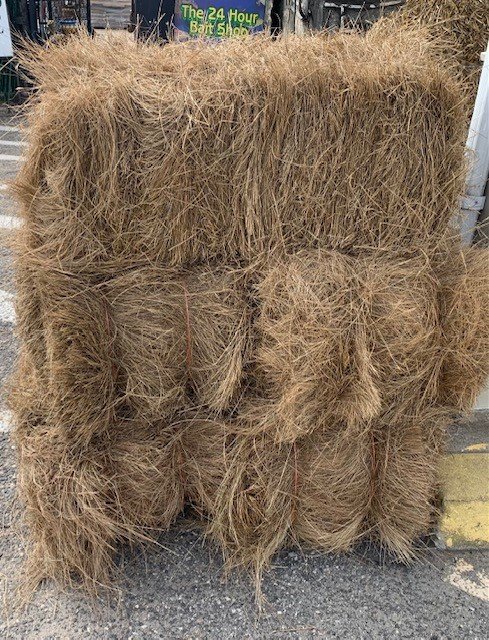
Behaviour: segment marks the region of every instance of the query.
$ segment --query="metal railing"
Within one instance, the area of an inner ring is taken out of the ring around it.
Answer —
[[[382,16],[401,8],[406,0],[373,0],[367,1],[355,0],[351,1],[333,0],[302,0],[301,7],[301,15],[311,29],[318,30],[348,28],[357,28],[366,29]]]

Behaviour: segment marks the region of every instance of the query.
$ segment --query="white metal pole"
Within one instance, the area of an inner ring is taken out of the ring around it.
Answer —
[[[465,202],[462,206],[465,215],[462,219],[461,230],[463,242],[470,245],[474,236],[474,230],[481,212],[487,208],[484,195],[487,191],[489,172],[489,45],[488,50],[482,54],[483,66],[473,115],[468,136],[467,147],[473,155],[474,163],[467,179],[466,194]],[[475,408],[485,410],[489,409],[489,379],[478,399]],[[472,207],[468,206],[472,203]]]
[[[489,174],[489,54],[487,50],[481,57],[483,64],[475,104],[468,135],[467,146],[471,168],[467,177],[465,195],[462,199],[461,207],[462,211],[461,226],[461,233],[463,242],[469,245],[472,241],[479,214],[484,208],[485,200],[484,196]]]

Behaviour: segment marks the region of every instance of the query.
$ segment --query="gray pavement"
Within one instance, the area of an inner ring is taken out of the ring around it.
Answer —
[[[62,594],[51,584],[46,584],[37,592],[28,608],[22,611],[13,608],[15,589],[18,583],[25,551],[23,532],[17,518],[19,510],[15,497],[15,452],[10,438],[4,406],[0,395],[0,592],[3,604],[0,608],[0,638],[43,640],[82,639],[144,640],[152,638],[257,639],[307,639],[312,638],[373,639],[411,638],[416,640],[485,639],[489,637],[489,556],[483,551],[458,553],[440,552],[428,544],[414,565],[407,567],[390,562],[373,549],[363,548],[352,554],[335,557],[297,550],[285,551],[277,557],[263,584],[265,602],[261,614],[256,608],[252,586],[244,576],[233,575],[225,579],[219,554],[204,541],[199,533],[177,528],[160,539],[161,546],[140,554],[121,553],[121,573],[111,598],[93,603],[75,589]],[[0,385],[5,383],[17,352],[13,323],[5,320],[9,311],[9,298],[1,295],[13,291],[11,255],[6,245],[12,232],[0,229],[0,324]],[[9,141],[20,140],[19,132],[0,129],[0,220],[15,214],[15,208],[1,186],[14,175],[18,165],[15,161],[1,159],[3,155],[21,154],[22,146],[2,145],[2,138],[7,132]],[[13,125],[0,110],[0,127]]]

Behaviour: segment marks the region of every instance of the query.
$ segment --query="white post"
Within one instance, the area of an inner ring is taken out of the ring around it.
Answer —
[[[5,0],[0,0],[0,57],[7,57],[9,58],[13,56],[13,51],[12,42],[9,23],[6,3]]]
[[[462,211],[461,226],[461,233],[464,244],[470,245],[472,241],[479,214],[484,208],[484,196],[489,174],[489,55],[487,51],[481,55],[483,65],[478,90],[468,136],[467,147],[471,169],[467,177],[465,195],[462,199],[461,207]]]
[[[470,159],[473,163],[466,182],[466,195],[462,201],[462,208],[461,233],[464,244],[471,245],[476,225],[481,212],[487,206],[484,195],[486,192],[489,174],[489,46],[487,51],[481,54],[483,65],[473,114],[468,135],[467,148],[471,155]],[[484,410],[489,409],[489,379],[486,386],[478,398],[475,409]]]

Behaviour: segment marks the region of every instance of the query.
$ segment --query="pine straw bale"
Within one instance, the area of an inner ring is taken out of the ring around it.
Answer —
[[[115,567],[113,557],[120,544],[147,541],[168,527],[182,508],[187,491],[180,431],[184,431],[181,420],[173,427],[172,420],[180,407],[206,405],[216,414],[233,403],[239,391],[249,337],[249,311],[244,300],[246,291],[241,273],[230,268],[211,269],[204,267],[182,272],[153,268],[139,269],[105,281],[65,272],[45,261],[42,266],[27,254],[23,258],[24,277],[18,279],[21,298],[21,335],[26,337],[10,401],[16,420],[15,434],[19,455],[19,489],[26,511],[32,546],[27,573],[31,585],[46,577],[53,577],[67,585],[72,574],[78,576],[90,591],[108,583]],[[168,379],[167,370],[175,371],[174,379]]]
[[[438,273],[441,282],[440,301],[440,317],[443,336],[443,357],[441,371],[439,401],[458,410],[467,411],[472,409],[489,376],[489,250],[475,247],[461,251],[454,248],[447,256],[439,256]]]
[[[229,566],[245,566],[258,578],[276,551],[293,542],[334,552],[348,549],[364,536],[373,537],[403,560],[409,558],[413,539],[428,531],[434,511],[432,501],[437,485],[436,470],[443,439],[443,422],[450,408],[476,393],[454,385],[449,375],[459,367],[458,385],[468,369],[480,385],[486,370],[486,276],[482,277],[487,251],[450,249],[432,262],[418,251],[406,256],[375,252],[354,258],[332,251],[303,251],[271,266],[256,278],[256,355],[250,366],[254,380],[243,400],[241,384],[248,360],[250,311],[246,304],[246,278],[240,270],[204,267],[179,271],[153,268],[138,269],[99,283],[51,268],[38,273],[26,258],[26,283],[41,293],[41,329],[47,353],[39,362],[26,342],[12,402],[16,418],[21,490],[34,545],[28,572],[33,581],[51,575],[66,583],[75,572],[90,590],[110,579],[116,545],[146,540],[169,526],[187,499],[194,507],[210,537],[222,547]],[[172,411],[167,401],[166,371],[175,369],[181,394],[174,397]],[[177,326],[174,350],[163,328]],[[38,303],[22,320],[28,333]],[[459,313],[474,320],[461,334]],[[176,354],[176,368],[165,358]],[[190,405],[193,411],[176,412]]]
[[[44,262],[42,269],[29,279],[19,280],[21,336],[26,338],[24,349],[37,350],[34,355],[36,369],[43,378],[51,401],[51,419],[70,431],[72,436],[88,442],[93,435],[110,429],[118,411],[148,421],[169,418],[191,400],[197,406],[204,405],[217,412],[229,409],[239,395],[250,344],[250,311],[247,299],[245,272],[230,267],[214,269],[199,267],[185,271],[149,267],[135,270],[106,281],[68,274]],[[37,263],[26,258],[24,268],[34,270]],[[37,289],[40,302],[36,296],[28,297],[33,288]]]
[[[119,272],[121,267],[149,262],[174,265],[225,258],[250,259],[273,252],[295,251],[305,245],[358,251],[365,247],[391,247],[408,242],[437,244],[445,233],[463,184],[464,110],[457,81],[438,63],[421,31],[392,28],[389,32],[374,29],[365,36],[344,33],[334,36],[234,39],[211,46],[195,42],[157,46],[82,37],[25,54],[24,61],[39,89],[30,114],[30,151],[15,186],[29,225],[39,240],[37,250],[45,256],[55,256],[66,268]]]
[[[116,420],[118,371],[117,356],[115,349],[116,330],[107,301],[99,287],[86,280],[58,273],[45,271],[39,276],[38,281],[42,294],[44,318],[44,335],[46,346],[46,368],[47,392],[50,404],[49,411],[49,424],[58,426],[73,443],[88,444],[94,438],[110,432]]]
[[[183,488],[180,466],[180,452],[174,430],[166,424],[156,423],[152,426],[123,420],[113,425],[110,433],[103,433],[93,438],[90,446],[74,444],[68,431],[52,419],[49,400],[40,388],[37,396],[30,381],[31,371],[28,361],[19,368],[18,383],[10,399],[16,418],[14,435],[18,453],[18,490],[25,507],[25,520],[29,530],[29,548],[25,586],[30,591],[44,578],[53,578],[64,586],[78,581],[92,593],[109,584],[116,566],[114,556],[120,544],[134,544],[154,539],[158,532],[168,528],[183,507]]]
[[[228,567],[240,567],[251,571],[259,585],[262,572],[277,551],[292,543],[302,543],[331,552],[348,550],[365,532],[365,523],[369,508],[371,487],[370,480],[370,434],[366,427],[351,427],[337,423],[295,442],[277,443],[266,433],[251,436],[245,435],[239,416],[236,422],[228,424],[228,428],[207,422],[207,433],[218,440],[220,446],[205,449],[193,439],[188,441],[187,452],[194,450],[191,458],[206,475],[199,488],[204,514],[207,510],[206,533],[223,551]]]
[[[355,287],[356,283],[355,260],[337,252],[301,251],[285,263],[281,263],[269,270],[258,287],[259,313],[256,325],[258,340],[256,355],[258,387],[271,390],[264,396],[276,401],[275,411],[267,412],[259,409],[263,416],[263,430],[271,433],[274,428],[269,419],[276,420],[283,439],[292,440],[334,419],[352,422],[367,420],[376,415],[380,408],[380,396],[372,378],[373,370],[367,349],[361,305],[357,303]],[[252,424],[261,424],[257,415]]]
[[[407,0],[401,13],[410,20],[416,20],[428,26],[434,37],[444,43],[444,54],[450,60],[456,59],[464,70],[469,72],[480,66],[480,53],[486,50],[489,37],[489,0]]]
[[[313,434],[293,446],[300,463],[294,477],[295,486],[294,491],[297,496],[297,511],[292,522],[292,531],[295,539],[313,548],[319,548],[327,552],[337,552],[350,550],[366,533],[365,523],[370,503],[372,490],[371,475],[372,440],[368,422],[354,425],[331,424],[329,428]]]
[[[116,517],[110,513],[110,505],[113,501],[113,488],[109,479],[103,471],[100,457],[90,456],[76,460],[63,442],[63,434],[40,424],[17,440],[19,463],[18,490],[25,507],[25,520],[29,530],[29,550],[26,569],[28,584],[35,588],[42,579],[51,577],[65,585],[70,584],[72,572],[77,574],[90,591],[98,584],[107,584],[109,580],[109,570],[117,534]]]
[[[441,334],[438,324],[438,284],[426,256],[415,253],[408,257],[374,254],[355,259],[336,252],[304,251],[268,269],[257,288],[259,310],[256,322],[257,346],[254,361],[256,386],[264,401],[241,409],[242,415],[248,415],[250,428],[272,434],[279,440],[293,440],[335,420],[353,424],[366,423],[388,409],[401,417],[415,406],[432,403],[436,397],[440,363]]]
[[[295,507],[294,500],[295,457],[293,451],[294,444],[284,443],[276,444],[266,433],[255,436],[236,435],[227,448],[225,459],[219,461],[220,481],[210,503],[211,509],[206,530],[207,535],[218,544],[224,555],[227,567],[241,567],[253,573],[259,589],[262,572],[276,552],[287,545]]]
[[[85,278],[66,273],[55,264],[40,260],[35,250],[35,237],[30,229],[23,229],[14,241],[17,296],[16,300],[17,332],[21,341],[21,369],[28,368],[31,388],[43,396],[43,404],[49,403],[48,410],[51,422],[65,429],[73,441],[89,442],[93,434],[108,428],[114,419],[115,397],[113,334],[109,311],[97,284]],[[21,384],[25,392],[27,387],[16,376],[17,384]],[[16,389],[11,384],[13,395]]]
[[[438,470],[450,409],[433,405],[401,420],[388,411],[373,421],[352,425],[335,422],[293,442],[277,442],[264,432],[248,436],[241,417],[227,424],[199,418],[192,419],[190,428],[181,431],[183,455],[189,476],[187,480],[193,489],[192,500],[203,520],[205,533],[221,548],[228,568],[239,567],[253,573],[259,593],[262,573],[277,552],[291,544],[333,552],[345,552],[365,537],[375,541],[403,562],[412,559],[415,554],[412,543],[430,532],[437,513],[435,501],[439,487]],[[199,438],[191,437],[195,427]]]
[[[150,420],[174,413],[176,408],[184,408],[190,396],[195,405],[204,405],[217,412],[230,408],[240,391],[250,340],[250,312],[247,304],[245,279],[242,272],[224,267],[216,269],[202,267],[184,272],[154,268],[139,269],[108,282],[105,288],[116,330],[116,347],[124,381],[124,401],[144,418]]]
[[[143,532],[143,536],[153,538],[161,531],[167,529],[184,507],[185,482],[182,467],[182,456],[178,431],[172,423],[157,421],[148,426],[129,420],[119,425],[121,433],[114,445],[109,448],[111,461],[116,471],[115,479],[118,492],[117,498],[121,503],[122,512],[130,525]]]
[[[442,347],[439,301],[439,282],[429,257],[424,252],[413,249],[404,256],[386,255],[372,255],[359,262],[358,274],[359,288],[357,294],[366,311],[367,348],[374,372],[373,378],[381,397],[381,412],[390,411],[390,421],[403,420],[405,416],[436,404],[440,371],[440,351]]]
[[[375,422],[372,428],[373,447],[371,504],[369,514],[370,536],[402,561],[408,561],[414,557],[415,552],[413,544],[418,538],[431,532],[436,518],[436,496],[440,487],[438,475],[439,463],[445,440],[445,427],[449,420],[449,409],[442,407],[432,407],[420,411],[414,415],[406,415],[402,422],[388,413]]]
[[[196,42],[159,47],[83,37],[26,53],[25,61],[40,90],[32,102],[29,156],[15,184],[27,227],[20,251],[20,330],[24,343],[13,404],[20,461],[20,484],[34,547],[30,562],[33,579],[54,575],[66,583],[74,572],[92,589],[110,579],[116,545],[144,540],[167,528],[188,500],[204,521],[207,533],[223,547],[229,565],[245,565],[258,577],[275,552],[288,543],[303,543],[333,551],[347,549],[364,535],[372,535],[404,559],[411,539],[424,531],[430,516],[439,441],[440,399],[454,407],[472,400],[483,374],[481,312],[474,312],[473,266],[450,279],[439,264],[430,265],[435,249],[444,245],[463,181],[464,109],[457,82],[437,62],[419,31],[378,28],[364,36],[345,34],[329,37],[231,39],[211,47]],[[462,330],[459,309],[465,306],[478,320]],[[471,380],[469,391],[452,372],[457,369]],[[255,272],[255,297],[248,295],[250,272]],[[465,354],[455,344],[460,335]]]

